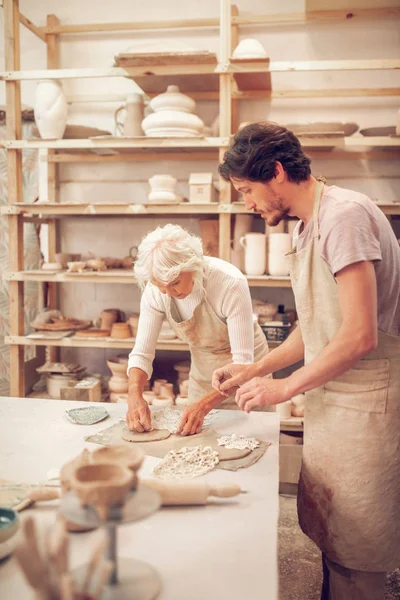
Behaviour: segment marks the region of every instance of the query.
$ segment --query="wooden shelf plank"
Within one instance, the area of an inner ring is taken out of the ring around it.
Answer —
[[[291,282],[290,277],[275,277],[267,275],[262,276],[247,276],[247,280],[250,287],[263,287],[286,288],[291,288]]]
[[[280,430],[283,431],[287,431],[291,432],[296,431],[303,431],[304,427],[304,417],[289,417],[291,418],[281,419],[280,422]]]
[[[7,281],[31,281],[61,283],[92,283],[135,284],[134,277],[131,270],[116,269],[103,272],[87,272],[79,274],[68,273],[67,271],[57,272],[45,271],[39,270],[33,270],[13,272],[8,271],[3,274],[3,279]],[[250,287],[273,287],[282,288],[291,287],[290,277],[277,278],[265,275],[258,277],[247,277],[248,282]]]
[[[86,348],[125,349],[133,349],[135,339],[119,340],[114,340],[111,338],[86,339],[74,336],[57,339],[37,339],[24,336],[6,336],[4,339],[6,344],[10,345],[35,346]],[[180,351],[189,351],[189,346],[179,340],[170,340],[166,341],[158,341],[156,348],[157,350]]]
[[[135,339],[121,340],[115,340],[108,338],[86,339],[74,336],[57,339],[34,339],[24,336],[5,336],[4,341],[6,345],[27,346],[36,346],[84,348],[115,349],[133,349]],[[189,351],[189,346],[178,339],[177,340],[157,341],[156,350],[177,351]],[[269,342],[269,347],[274,348],[278,344]]]
[[[193,149],[198,151],[202,149],[209,150],[212,148],[228,147],[229,143],[229,138],[216,137],[198,138],[154,138],[150,137],[130,138],[117,138],[110,135],[110,139],[106,138],[90,139],[64,139],[50,140],[42,139],[10,140],[4,139],[0,140],[0,146],[7,148],[19,148],[24,149],[28,148],[71,149],[88,149],[92,150],[113,149],[127,149],[138,150],[155,149],[170,150]]]
[[[262,64],[254,60],[235,62],[229,62],[217,65],[188,65],[158,66],[152,68],[151,75],[168,76],[191,75],[199,76],[199,70],[202,75],[209,74],[239,73],[290,72],[347,71],[382,70],[396,70],[400,68],[400,59],[361,59],[357,60],[331,60],[309,61],[273,61]],[[5,71],[0,72],[0,79],[8,81],[36,80],[41,79],[63,79],[125,77],[132,78],[147,77],[142,67],[130,68],[112,67],[97,68],[61,69]]]
[[[159,149],[163,151],[168,150],[172,152],[184,149],[186,151],[192,149],[197,152],[203,149],[209,151],[213,148],[224,148],[229,146],[229,137],[209,138],[136,138],[128,139],[112,137],[110,140],[106,138],[100,140],[84,139],[68,139],[48,140],[40,139],[14,140],[0,139],[0,146],[9,149],[45,148],[54,149],[77,149],[100,150],[108,148],[138,150],[138,151]],[[344,136],[314,137],[299,136],[303,147],[310,148],[346,148],[350,149],[359,147],[380,148],[400,148],[400,136],[374,137],[361,136]]]
[[[192,216],[214,214],[253,214],[253,211],[248,211],[243,202],[236,202],[229,204],[212,203],[205,205],[192,204],[188,202],[177,205],[122,204],[87,204],[47,203],[17,203],[0,207],[0,214],[7,215],[14,215],[23,214],[27,216],[33,216],[42,215],[58,217],[69,216],[129,216],[133,217],[158,215],[167,216],[171,214]],[[400,203],[376,204],[386,215],[400,215]]]

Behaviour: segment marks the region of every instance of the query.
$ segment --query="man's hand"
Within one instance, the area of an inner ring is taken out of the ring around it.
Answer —
[[[184,436],[189,435],[193,435],[201,431],[205,415],[208,413],[206,411],[197,401],[196,403],[190,404],[184,411],[176,434],[180,434]]]
[[[237,390],[235,400],[239,407],[241,409],[248,413],[256,406],[266,406],[279,404],[290,399],[291,397],[286,379],[275,379],[255,377],[242,386]]]
[[[128,397],[128,410],[126,416],[126,420],[129,430],[136,431],[141,433],[147,431],[152,431],[151,413],[148,405],[146,401],[142,398],[131,401],[130,402]]]
[[[234,391],[233,388],[239,387],[252,378],[255,374],[255,368],[253,364],[249,365],[237,364],[230,363],[214,371],[212,378],[212,385],[221,395],[228,396]]]

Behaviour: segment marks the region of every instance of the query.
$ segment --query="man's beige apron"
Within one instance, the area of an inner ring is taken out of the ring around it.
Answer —
[[[299,485],[298,505],[299,519],[303,532],[310,537],[331,560],[351,569],[367,571],[387,571],[400,566],[400,338],[379,332],[377,349],[369,353],[352,368],[320,388],[306,394],[303,462]],[[324,183],[319,181],[316,187],[313,218],[314,230],[312,241],[298,253],[293,249],[288,255],[297,310],[305,348],[305,362],[310,363],[326,346],[338,330],[342,322],[336,282],[320,254],[318,214]]]
[[[214,370],[232,362],[232,356],[227,325],[217,315],[209,303],[203,291],[203,298],[195,309],[191,318],[185,321],[181,320],[175,301],[169,297],[166,306],[166,317],[171,327],[182,341],[188,343],[191,354],[191,367],[189,375],[189,397],[191,402],[199,401],[203,396],[212,391],[211,379]],[[255,323],[254,330],[254,361],[259,360],[268,353],[268,346],[267,341],[259,325]],[[225,404],[233,401],[234,395],[224,400]]]

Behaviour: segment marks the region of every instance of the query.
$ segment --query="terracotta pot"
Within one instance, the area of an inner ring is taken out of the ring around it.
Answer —
[[[48,375],[46,379],[46,388],[49,395],[53,398],[60,399],[61,397],[61,389],[68,387],[70,383],[77,383],[78,381],[77,377],[73,375],[60,375],[55,374],[51,375]]]
[[[144,391],[142,395],[144,400],[150,405],[152,405],[154,400],[156,397],[155,393],[153,392],[148,391]]]
[[[119,320],[119,310],[117,309],[106,309],[100,313],[100,328],[106,330],[111,331],[112,325]]]
[[[153,384],[153,392],[157,395],[155,396],[159,396],[161,392],[161,385],[162,385],[169,382],[165,379],[156,379]]]
[[[165,397],[159,396],[154,398],[152,405],[156,408],[164,408],[168,406],[173,405],[173,399],[170,397]]]
[[[108,518],[109,507],[117,505],[123,505],[127,495],[128,491],[132,488],[135,481],[135,474],[128,467],[115,464],[89,464],[78,468],[71,474],[71,486],[79,498],[83,506],[91,505],[95,507],[97,512],[102,520],[106,521]]]
[[[106,464],[110,463],[128,467],[130,470],[134,471],[138,470],[142,463],[144,458],[144,453],[142,449],[134,445],[128,447],[124,445],[118,444],[119,445],[114,445],[97,449],[92,453],[92,460],[94,464],[101,463]]]
[[[160,386],[160,396],[166,397],[170,397],[173,401],[175,397],[174,391],[172,383],[165,383]]]
[[[127,375],[115,374],[110,379],[108,383],[109,390],[114,393],[120,394],[123,393],[127,393],[129,388],[129,383]]]
[[[118,339],[123,339],[132,337],[131,336],[131,331],[128,323],[126,322],[122,322],[124,323],[114,323],[112,326],[111,330],[110,337]]]

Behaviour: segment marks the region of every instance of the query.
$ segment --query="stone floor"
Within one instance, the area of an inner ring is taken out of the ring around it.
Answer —
[[[279,600],[319,600],[321,588],[321,560],[320,553],[316,546],[302,533],[298,524],[295,497],[280,496],[279,543],[279,567],[280,589]],[[388,575],[387,582],[387,588],[384,600],[400,600],[400,569]]]

